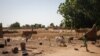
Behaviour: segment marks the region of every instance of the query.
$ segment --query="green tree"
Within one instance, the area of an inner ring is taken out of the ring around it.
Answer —
[[[11,23],[10,28],[12,28],[16,29],[20,28],[20,23],[18,22],[16,22],[12,24]]]
[[[50,27],[53,28],[55,27],[54,23],[50,23]]]
[[[100,10],[100,5],[99,7],[100,3],[99,4],[100,0],[65,0],[65,2],[60,4],[59,7],[58,12],[64,17],[64,21],[63,21],[65,24],[65,26],[70,27],[71,27],[72,24],[73,28],[81,28],[88,27],[92,27],[92,26],[95,22],[99,27],[100,25],[100,18],[99,20],[100,16],[100,12],[99,14]]]
[[[42,28],[42,25],[40,24],[34,24],[34,28]]]
[[[41,28],[45,28],[45,25],[42,25]]]
[[[34,28],[32,29],[39,28],[45,28],[45,25],[39,24],[31,24],[33,25],[25,24],[27,25],[23,25],[22,28]]]
[[[26,24],[21,27],[23,28],[30,28],[32,27],[28,24]]]

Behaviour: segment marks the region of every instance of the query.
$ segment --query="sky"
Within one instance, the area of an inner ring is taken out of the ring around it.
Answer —
[[[57,13],[58,7],[60,3],[64,2],[64,0],[0,0],[0,23],[3,23],[3,26],[6,27],[10,26],[10,24],[17,22],[18,22],[22,25],[20,26],[27,24],[31,24],[29,25],[37,23],[39,24],[42,24],[46,26],[50,25],[50,23],[55,23],[53,24],[58,25],[62,22],[60,21],[64,18],[59,14]]]

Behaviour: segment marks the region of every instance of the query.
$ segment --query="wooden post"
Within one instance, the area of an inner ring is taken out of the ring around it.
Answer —
[[[0,38],[3,38],[3,32],[2,23],[0,23]]]

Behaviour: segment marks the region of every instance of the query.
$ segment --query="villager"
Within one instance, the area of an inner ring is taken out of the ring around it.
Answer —
[[[87,36],[85,34],[83,37],[84,46],[86,47],[86,51],[88,52],[89,50],[88,49],[87,40]]]

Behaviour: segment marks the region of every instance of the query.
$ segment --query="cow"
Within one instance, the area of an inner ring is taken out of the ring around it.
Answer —
[[[27,38],[26,39],[26,43],[28,40],[29,39],[32,37],[32,34],[37,34],[37,32],[35,31],[23,31],[22,36],[23,37]]]

